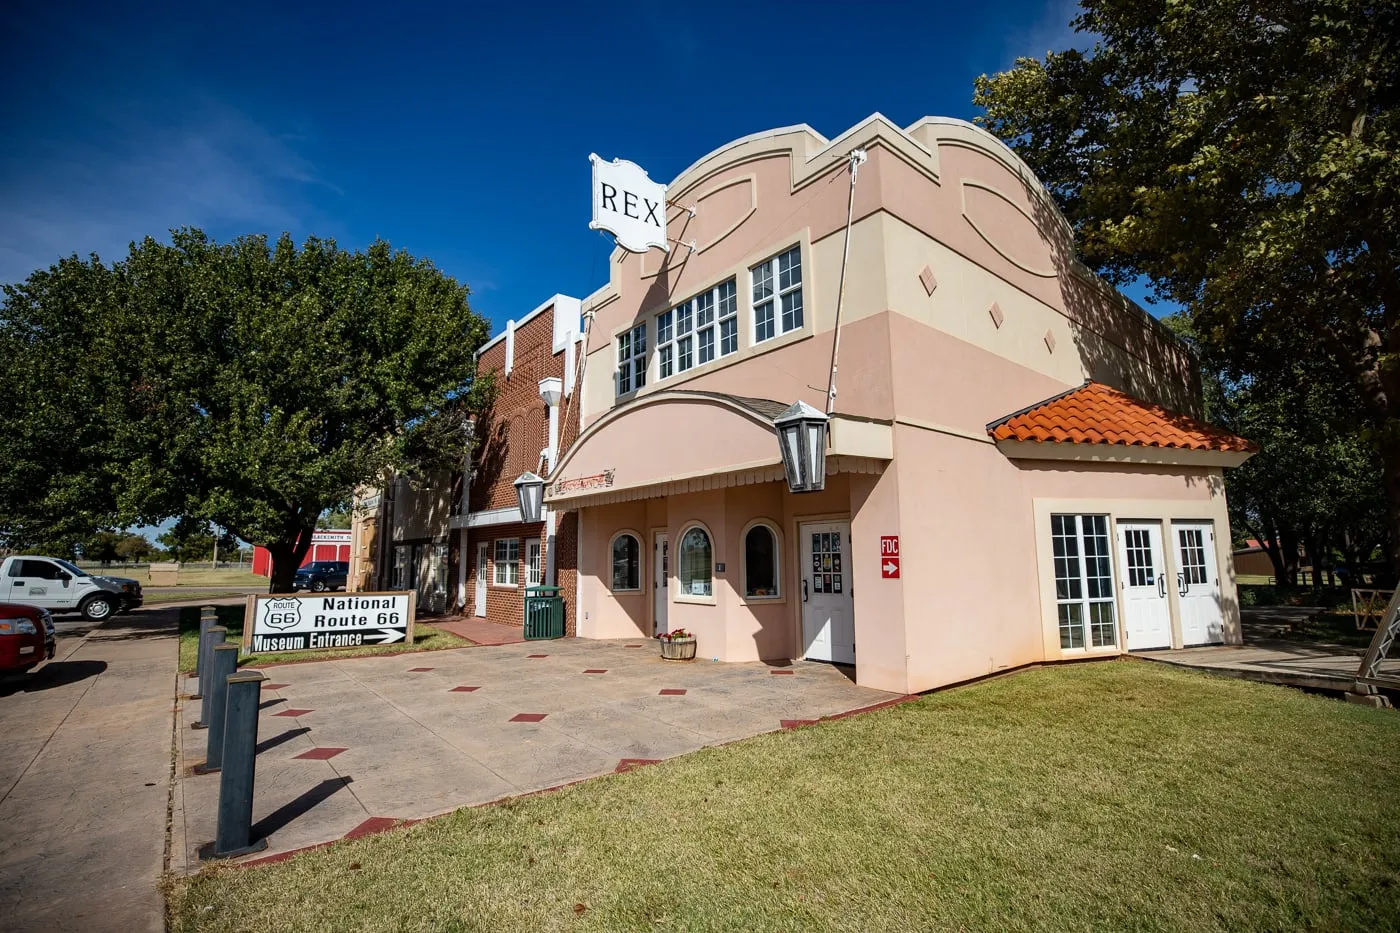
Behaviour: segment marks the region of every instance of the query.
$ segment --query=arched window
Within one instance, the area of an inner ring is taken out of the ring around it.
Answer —
[[[693,526],[682,535],[679,552],[678,569],[681,589],[680,596],[708,597],[713,595],[712,580],[712,548],[709,534],[701,527]]]
[[[634,591],[640,589],[641,571],[641,550],[638,538],[629,533],[621,533],[612,541],[612,591]]]
[[[744,536],[744,574],[745,596],[749,598],[774,598],[780,595],[780,577],[778,540],[775,531],[766,524],[758,523],[749,528]]]

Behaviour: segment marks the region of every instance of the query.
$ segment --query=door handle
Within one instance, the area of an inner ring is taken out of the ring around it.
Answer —
[[[1188,589],[1183,572],[1179,572],[1177,576],[1179,595],[1185,597],[1188,593]]]
[[[1157,582],[1159,594],[1159,598],[1165,598],[1166,594],[1165,575],[1164,573],[1159,575]]]
[[[804,577],[802,581],[802,598],[804,603],[808,601],[808,580]]]

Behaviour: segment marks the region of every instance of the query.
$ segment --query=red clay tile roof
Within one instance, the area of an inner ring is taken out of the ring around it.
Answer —
[[[997,440],[1100,444],[1209,451],[1252,452],[1258,449],[1256,444],[1184,415],[1136,398],[1111,387],[1091,381],[1076,389],[1045,401],[988,426],[988,433]]]

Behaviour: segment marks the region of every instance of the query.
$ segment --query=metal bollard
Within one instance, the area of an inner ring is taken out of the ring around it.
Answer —
[[[205,666],[205,636],[209,628],[217,624],[217,617],[213,612],[205,611],[214,607],[206,607],[201,614],[197,647],[196,666],[190,677],[195,681],[195,691],[191,696],[192,700],[201,698],[203,683],[202,671]]]
[[[261,684],[265,678],[260,672],[249,671],[229,675],[226,680],[226,708],[216,838],[212,853],[217,857],[230,857],[264,849],[267,844],[266,839],[251,840],[257,734]]]
[[[191,726],[196,729],[208,728],[210,717],[210,705],[212,689],[212,676],[213,672],[212,653],[214,647],[224,643],[227,630],[221,626],[211,626],[204,636],[203,653],[205,659],[200,677],[201,714],[199,720]]]
[[[214,646],[211,653],[211,677],[208,725],[205,762],[195,768],[196,773],[202,774],[218,772],[222,768],[228,689],[227,678],[236,673],[239,649],[237,644],[220,644]]]

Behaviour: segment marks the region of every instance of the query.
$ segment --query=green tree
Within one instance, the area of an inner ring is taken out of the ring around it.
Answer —
[[[140,563],[149,560],[157,551],[156,546],[146,536],[135,533],[127,533],[122,535],[116,546],[116,551],[119,558],[130,563]]]
[[[173,560],[184,563],[210,560],[213,554],[215,538],[208,521],[195,518],[191,516],[181,516],[171,528],[161,534],[158,540]]]
[[[0,416],[0,433],[25,468],[0,475],[0,530],[13,537],[52,527],[153,523],[176,514],[213,522],[245,541],[264,546],[273,555],[273,591],[288,591],[321,514],[347,505],[357,485],[374,481],[386,471],[453,455],[442,446],[461,435],[459,424],[486,387],[474,379],[474,351],[487,337],[488,324],[467,305],[468,290],[432,265],[380,242],[353,254],[314,237],[298,248],[286,234],[274,243],[258,235],[219,245],[197,230],[176,230],[167,244],[147,238],[117,264],[70,259],[7,290],[0,334],[5,350],[23,357],[15,370],[30,377],[22,416]],[[54,406],[85,406],[85,415],[65,420],[80,436],[66,441],[49,430],[44,435],[62,444],[54,455],[23,432]],[[73,379],[47,383],[37,375],[42,364],[61,358],[80,373]],[[63,524],[61,507],[80,499],[91,514]]]
[[[1159,296],[1182,304],[1205,353],[1230,379],[1282,381],[1300,358],[1277,351],[1295,352],[1343,374],[1361,405],[1366,441],[1380,454],[1391,562],[1400,567],[1400,205],[1400,18],[1395,0],[1279,0],[1264,4],[1225,0],[1084,0],[1073,26],[1096,39],[1091,49],[1020,59],[1010,71],[977,79],[975,101],[986,110],[980,123],[1014,147],[1047,186],[1071,223],[1084,261],[1118,284],[1145,275]]]
[[[122,538],[121,534],[108,530],[101,530],[92,535],[80,545],[83,560],[99,562],[104,565],[108,565],[119,557],[118,548]]]
[[[351,506],[348,504],[328,511],[322,515],[316,527],[324,529],[345,530],[350,529],[352,524],[352,515]]]

